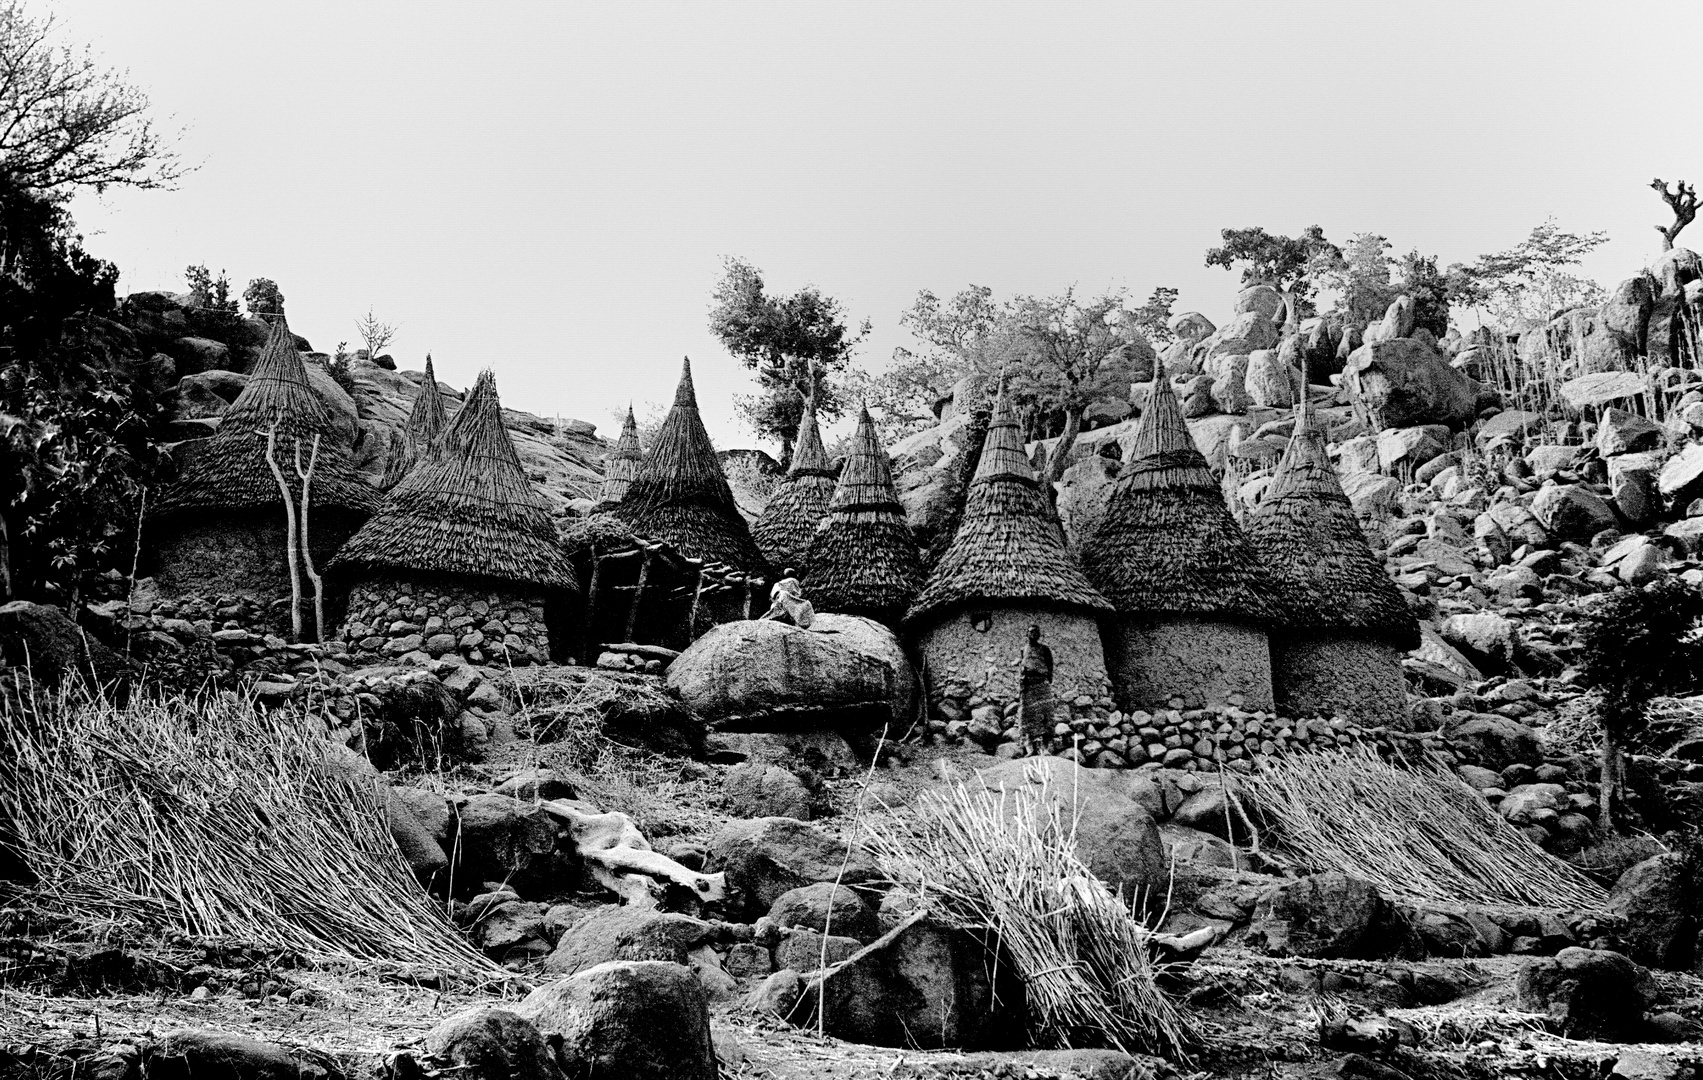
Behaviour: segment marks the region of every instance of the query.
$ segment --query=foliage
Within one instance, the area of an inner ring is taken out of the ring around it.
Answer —
[[[1615,590],[1588,613],[1581,638],[1580,680],[1598,694],[1598,718],[1608,736],[1620,740],[1636,737],[1644,727],[1647,705],[1656,696],[1692,692],[1697,684],[1694,665],[1703,658],[1703,645],[1696,634],[1703,617],[1703,592],[1673,577],[1640,588],[1626,587]]]
[[[357,333],[365,344],[369,360],[376,361],[381,354],[384,347],[394,340],[397,330],[396,326],[379,321],[374,314],[373,309],[369,306],[369,311],[362,317],[356,320]]]
[[[204,264],[187,266],[184,275],[189,288],[190,295],[199,306],[210,311],[233,312],[237,310],[236,302],[230,297],[230,283],[226,272],[222,270],[216,280]]]
[[[1570,272],[1592,251],[1607,241],[1606,231],[1578,234],[1561,229],[1554,219],[1549,217],[1513,248],[1481,256],[1470,265],[1454,264],[1447,269],[1447,289],[1457,303],[1482,310],[1498,325],[1511,329],[1520,322],[1547,321],[1566,308],[1601,302],[1605,294],[1600,284]]]
[[[1132,326],[1157,348],[1170,344],[1175,339],[1169,326],[1179,291],[1172,287],[1160,286],[1154,289],[1145,303],[1128,311]]]
[[[1205,264],[1230,269],[1242,264],[1242,280],[1245,285],[1265,284],[1292,293],[1303,315],[1311,314],[1315,281],[1321,272],[1342,258],[1342,250],[1325,237],[1320,226],[1313,224],[1296,237],[1288,237],[1269,233],[1262,227],[1221,230],[1223,245],[1206,251]]]
[[[758,435],[781,440],[784,459],[789,459],[806,398],[813,399],[818,415],[825,421],[839,417],[844,410],[838,383],[850,357],[872,329],[867,319],[855,330],[849,329],[841,304],[809,285],[790,295],[769,294],[760,270],[741,259],[729,258],[724,262],[724,274],[714,292],[708,327],[730,354],[757,374],[759,393],[739,398],[737,403]]]
[[[285,298],[277,284],[269,278],[255,278],[250,281],[244,291],[242,299],[250,315],[262,317],[285,315]]]
[[[1336,295],[1334,308],[1346,322],[1362,329],[1382,318],[1391,303],[1400,295],[1407,294],[1414,300],[1415,327],[1428,329],[1435,337],[1442,337],[1448,330],[1449,297],[1448,282],[1438,270],[1436,258],[1413,250],[1398,259],[1389,255],[1392,245],[1383,235],[1363,232],[1354,235],[1338,256],[1322,255],[1315,269],[1318,281]]]
[[[78,188],[101,190],[113,185],[146,188],[168,187],[187,171],[171,148],[171,138],[157,129],[148,115],[150,101],[118,71],[100,66],[88,50],[57,43],[55,18],[31,19],[20,0],[0,0],[0,175],[9,187],[54,202],[62,201]]]

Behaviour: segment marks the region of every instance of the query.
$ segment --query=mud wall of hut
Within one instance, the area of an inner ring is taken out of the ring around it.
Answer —
[[[1272,673],[1277,706],[1289,715],[1341,715],[1359,724],[1406,728],[1408,720],[1406,684],[1399,651],[1383,643],[1341,636],[1288,636],[1274,634],[1271,641]]]
[[[924,632],[917,645],[932,697],[945,696],[947,689],[966,688],[969,694],[1000,705],[1020,698],[1020,667],[1030,625],[1038,625],[1054,659],[1053,691],[1056,698],[1068,702],[1082,695],[1097,699],[1110,693],[1100,631],[1094,618],[1071,612],[995,608],[960,612]]]
[[[548,662],[551,656],[545,592],[507,583],[483,584],[371,578],[356,581],[349,593],[348,617],[337,635],[357,657],[397,657],[420,651],[436,659],[455,652],[472,664],[507,663],[518,665]]]
[[[1126,708],[1169,707],[1191,709],[1229,704],[1257,710],[1274,708],[1274,699],[1270,650],[1265,632],[1239,625],[1215,621],[1181,619],[1147,622],[1124,618],[1107,619],[1104,636],[1106,660],[1117,700]]]

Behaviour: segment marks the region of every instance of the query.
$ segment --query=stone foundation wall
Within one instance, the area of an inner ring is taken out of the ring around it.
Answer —
[[[284,636],[291,630],[288,603],[291,592],[281,508],[278,519],[255,513],[229,512],[212,521],[190,524],[174,522],[164,527],[152,552],[153,581],[161,597],[179,597],[202,603],[221,597],[240,596],[254,603],[260,613],[252,628]],[[358,525],[349,515],[332,510],[312,513],[314,567],[323,572],[337,550]],[[339,620],[344,598],[335,587],[328,587],[326,601],[328,625]],[[311,611],[311,582],[303,575],[302,587],[307,598],[303,611]]]
[[[543,590],[528,591],[511,584],[481,586],[444,580],[430,584],[392,579],[367,579],[356,583],[349,595],[347,620],[337,635],[357,657],[401,657],[418,652],[435,659],[454,652],[471,664],[533,664],[551,660]]]
[[[1068,702],[1082,695],[1098,699],[1110,693],[1100,631],[1097,620],[1078,613],[991,607],[982,612],[964,611],[927,629],[917,643],[931,697],[945,696],[948,688],[968,687],[968,692],[957,696],[975,696],[1002,706],[1020,698],[1020,667],[1030,625],[1038,625],[1054,659],[1054,696]],[[977,630],[973,619],[978,613],[987,616],[987,630]]]
[[[1265,632],[1232,623],[1191,619],[1139,620],[1117,615],[1105,620],[1105,655],[1116,699],[1126,708],[1197,708],[1230,705],[1252,710],[1271,710],[1274,704],[1270,650]]]
[[[1406,682],[1399,652],[1388,644],[1336,635],[1287,635],[1279,631],[1271,636],[1271,648],[1274,689],[1278,708],[1288,715],[1341,715],[1365,726],[1388,726],[1404,729],[1409,725]]]

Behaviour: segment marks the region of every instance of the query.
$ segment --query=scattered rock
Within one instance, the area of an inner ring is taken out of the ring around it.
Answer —
[[[567,1075],[585,1080],[717,1080],[718,1070],[704,989],[692,971],[683,965],[656,961],[616,962],[602,964],[533,991],[514,1011],[546,1034],[562,1037],[560,1056]]]
[[[606,906],[587,916],[561,936],[554,950],[545,962],[544,969],[550,973],[571,975],[611,961],[665,961],[685,965],[689,952],[710,938],[713,931],[709,924],[685,915],[628,907]]]
[[[1396,908],[1368,881],[1337,872],[1310,875],[1272,889],[1258,904],[1249,938],[1272,953],[1330,959],[1378,959],[1396,956],[1409,947],[1410,932]]]
[[[733,814],[745,818],[768,817],[786,817],[806,821],[811,817],[810,793],[795,774],[776,765],[762,762],[747,762],[736,766],[727,773],[724,784],[724,798],[727,809]]]
[[[543,1036],[532,1023],[507,1010],[485,1007],[477,1007],[457,1014],[437,1025],[424,1039],[425,1049],[445,1068],[454,1070],[453,1075],[468,1080],[556,1080],[559,1074],[549,1048]]]
[[[820,933],[830,933],[864,941],[876,935],[877,925],[875,913],[859,895],[846,887],[829,882],[819,882],[788,891],[776,899],[768,914],[779,928],[801,927]]]
[[[1568,947],[1554,956],[1529,960],[1516,980],[1515,995],[1520,1009],[1546,1014],[1565,1037],[1632,1040],[1654,995],[1654,983],[1647,972],[1625,956],[1615,952]]]
[[[848,860],[846,845],[811,825],[791,818],[773,817],[728,822],[712,836],[705,864],[705,873],[725,872],[730,913],[751,921],[767,913],[779,897],[794,889],[814,883],[839,881],[849,887],[873,881],[879,874],[872,859],[860,849],[853,849]]]

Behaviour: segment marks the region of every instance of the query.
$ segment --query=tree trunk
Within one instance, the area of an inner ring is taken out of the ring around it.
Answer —
[[[281,494],[286,516],[286,554],[291,586],[291,614],[292,640],[301,642],[303,627],[301,570],[299,565],[297,523],[293,497],[289,486],[276,459],[276,432],[275,428],[266,433],[267,440],[265,458],[273,473]]]
[[[1603,737],[1600,765],[1599,790],[1599,828],[1612,828],[1613,823],[1612,814],[1613,805],[1620,795],[1620,756],[1618,748],[1612,735],[1605,731]]]
[[[295,466],[302,483],[300,511],[300,548],[303,567],[314,588],[314,606],[316,641],[325,642],[325,616],[323,580],[315,568],[311,554],[309,520],[310,486],[319,455],[321,436],[316,433],[306,471],[302,469],[299,440],[295,446]]]
[[[1086,406],[1067,410],[1065,427],[1047,460],[1044,473],[1041,478],[1043,491],[1050,505],[1055,505],[1057,493],[1053,485],[1061,479],[1070,462],[1070,456],[1081,430]]]
[[[4,515],[0,515],[0,602],[9,601],[12,595],[12,579],[10,553],[9,532]]]

